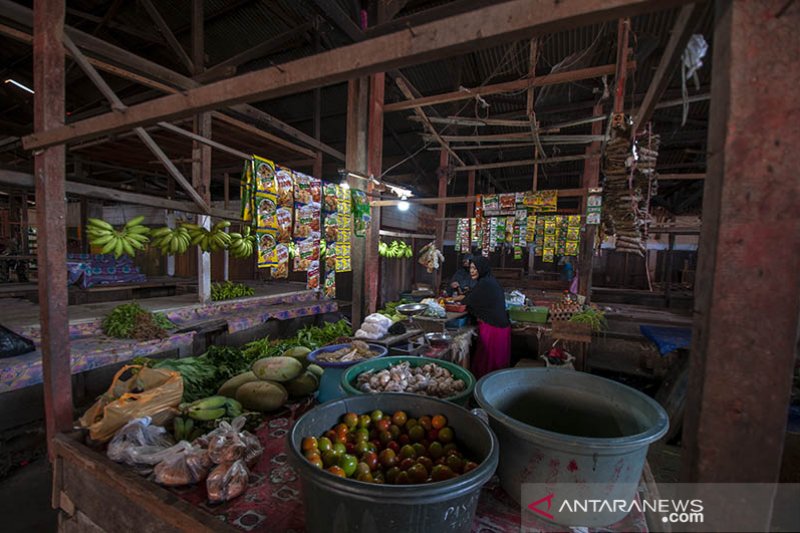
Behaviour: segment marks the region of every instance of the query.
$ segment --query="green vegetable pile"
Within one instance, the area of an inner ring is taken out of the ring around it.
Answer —
[[[413,249],[408,244],[403,241],[394,240],[388,245],[383,242],[380,243],[378,249],[380,256],[388,258],[399,259],[408,259],[413,257]]]
[[[348,337],[352,335],[352,329],[345,319],[334,323],[328,323],[321,327],[309,326],[298,331],[294,337],[287,339],[279,339],[271,340],[267,337],[244,345],[242,352],[245,358],[252,361],[262,358],[282,355],[286,350],[298,346],[303,346],[311,350],[330,344],[342,337]]]
[[[398,322],[404,320],[406,317],[395,310],[400,305],[414,302],[404,299],[394,302],[389,302],[385,304],[384,308],[377,312],[388,317],[394,321],[392,322]]]
[[[253,296],[255,293],[254,289],[242,283],[234,283],[230,281],[226,281],[222,283],[212,283],[211,288],[211,299],[214,301],[220,301],[249,296]]]
[[[607,329],[607,322],[604,312],[598,308],[593,306],[590,306],[581,311],[572,315],[569,321],[571,322],[589,324],[591,327],[592,331],[597,332]]]
[[[137,303],[133,302],[116,306],[104,319],[101,325],[103,332],[110,337],[121,338],[133,338],[139,340],[148,340],[166,337],[168,329],[174,329],[175,325],[161,313],[152,313],[144,309]]]

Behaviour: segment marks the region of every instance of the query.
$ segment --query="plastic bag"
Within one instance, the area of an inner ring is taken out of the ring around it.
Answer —
[[[187,441],[183,441],[176,446],[174,451],[155,466],[154,473],[156,482],[165,486],[183,486],[197,483],[205,479],[213,465],[210,459],[208,451],[191,445]]]
[[[36,350],[34,343],[30,340],[0,325],[0,358],[12,357],[32,352]]]
[[[150,416],[164,422],[177,412],[175,408],[179,405],[183,394],[183,379],[178,372],[162,369],[154,369],[137,365],[126,365],[121,368],[114,377],[111,386],[79,420],[80,426],[89,429],[91,439],[101,442],[107,442],[130,420],[146,416]],[[136,373],[126,380],[120,378],[127,370],[138,369]]]
[[[238,460],[232,463],[223,463],[214,468],[209,474],[206,483],[209,503],[221,503],[232,499],[242,494],[248,486],[249,470],[243,460]]]
[[[243,459],[249,467],[253,467],[257,462],[263,452],[263,448],[258,438],[248,431],[242,431],[241,434],[242,439],[245,444],[245,448],[243,456]]]
[[[163,460],[165,451],[175,446],[164,428],[153,424],[150,417],[142,417],[130,421],[121,429],[116,434],[110,441],[107,451],[107,456],[113,461],[130,465],[155,465]]]
[[[209,456],[213,463],[217,464],[226,463],[232,463],[242,458],[246,449],[246,445],[241,436],[238,430],[228,423],[223,421],[218,428],[214,430],[207,436]]]
[[[373,313],[368,316],[364,319],[364,323],[374,323],[385,328],[389,328],[393,323],[392,319],[382,314],[378,313]]]

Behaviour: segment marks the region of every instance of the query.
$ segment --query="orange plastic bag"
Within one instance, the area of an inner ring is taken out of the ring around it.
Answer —
[[[147,416],[153,417],[153,422],[160,424],[166,421],[174,415],[183,395],[183,380],[179,372],[163,369],[154,369],[138,365],[126,365],[117,372],[109,388],[79,420],[81,427],[89,429],[91,439],[100,442],[105,442],[111,439],[117,431],[132,419]],[[139,369],[126,380],[121,379],[123,374],[130,369]]]

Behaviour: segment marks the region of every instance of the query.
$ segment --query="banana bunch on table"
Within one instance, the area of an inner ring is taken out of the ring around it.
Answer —
[[[128,221],[121,229],[117,230],[109,223],[101,219],[91,218],[87,219],[87,234],[92,245],[102,247],[101,254],[114,254],[115,258],[119,258],[123,253],[133,257],[138,250],[143,250],[145,245],[149,240],[148,235],[151,229],[141,224],[144,220],[144,216],[137,216]]]
[[[245,258],[251,256],[256,246],[256,235],[251,233],[251,226],[245,226],[241,233],[235,232],[230,232],[230,242],[228,249],[231,255],[236,258]]]
[[[183,223],[181,226],[187,229],[190,236],[192,245],[198,245],[203,252],[213,252],[227,248],[231,244],[232,236],[223,230],[231,225],[230,221],[225,220],[221,220],[214,225],[211,230],[205,228],[196,224],[188,223]]]
[[[161,249],[162,253],[172,255],[185,253],[188,249],[191,243],[191,238],[187,229],[182,226],[173,229],[165,226],[152,231],[151,235],[152,239],[151,244]]]

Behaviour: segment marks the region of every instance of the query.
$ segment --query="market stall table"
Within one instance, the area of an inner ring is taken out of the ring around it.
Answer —
[[[178,530],[234,532],[264,530],[279,532],[304,532],[305,518],[300,479],[288,461],[287,436],[294,422],[304,413],[315,406],[311,399],[304,402],[291,404],[281,411],[267,417],[255,432],[265,450],[251,473],[248,488],[242,495],[228,502],[217,505],[208,505],[205,484],[178,489],[165,489],[136,474],[129,468],[112,462],[102,453],[91,449],[81,443],[81,435],[77,433],[57,436],[54,484],[54,502],[65,512],[64,521],[87,524],[87,520],[108,531],[129,529],[169,531]],[[520,530],[522,513],[494,478],[482,488],[472,532],[515,532]],[[627,518],[601,531],[648,532],[646,515],[633,511]],[[535,522],[532,531],[550,532],[569,530],[541,522]],[[526,526],[532,524],[526,518]]]

